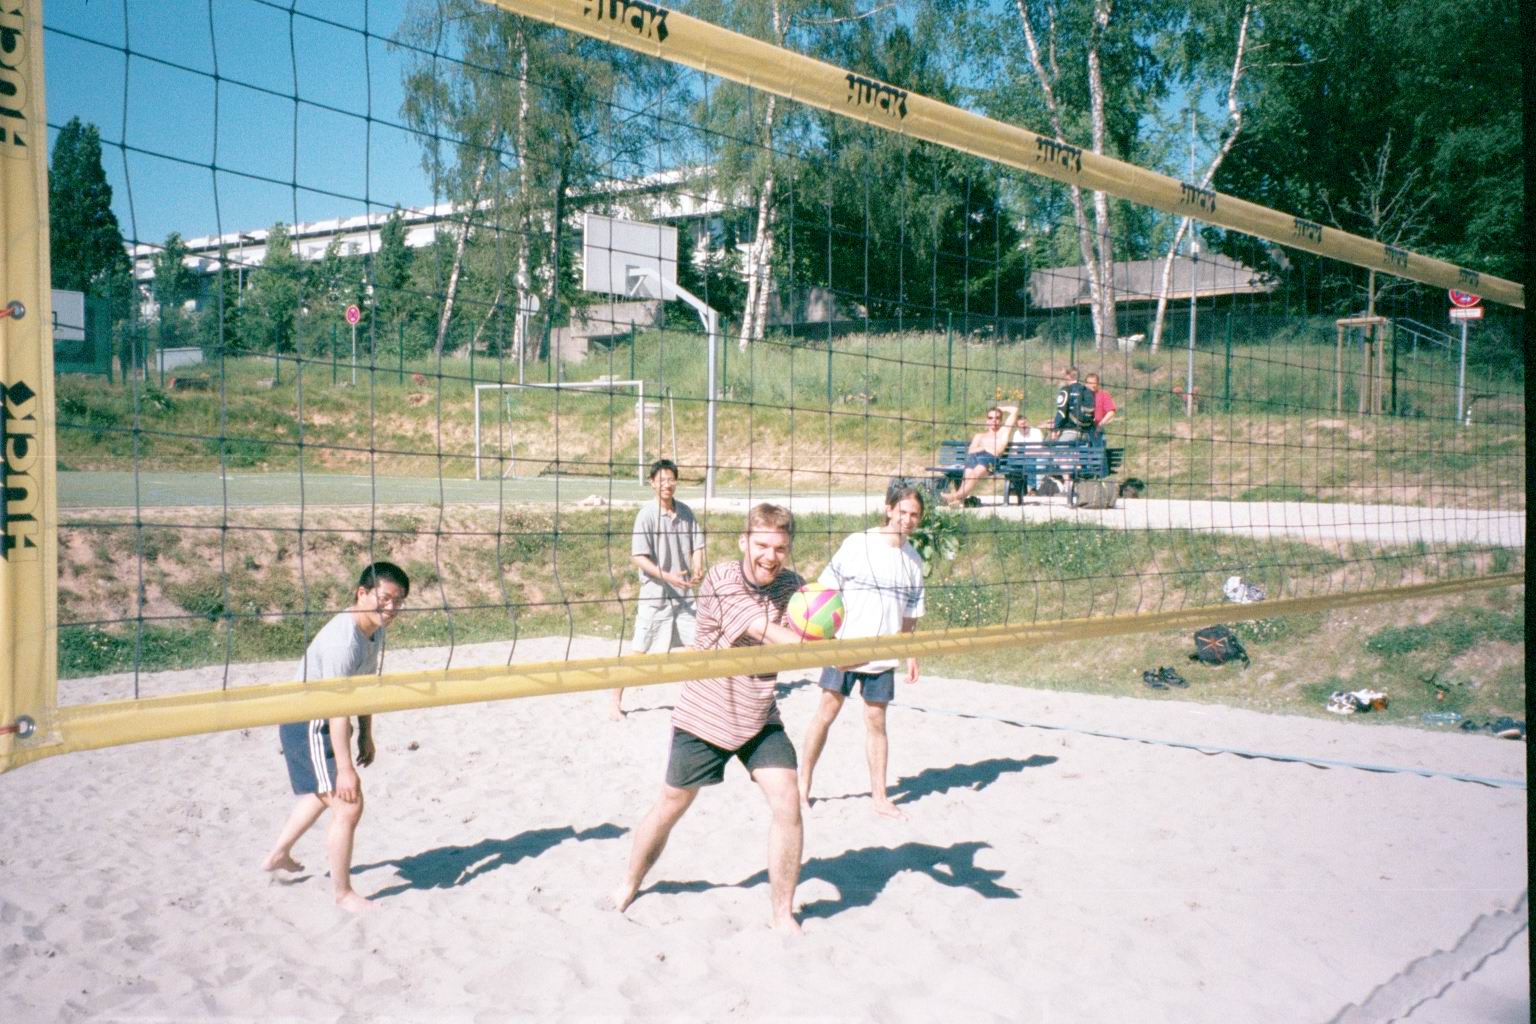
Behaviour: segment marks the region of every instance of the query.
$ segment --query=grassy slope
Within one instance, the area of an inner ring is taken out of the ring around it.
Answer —
[[[1099,368],[1123,412],[1111,435],[1128,449],[1123,474],[1147,480],[1150,496],[1388,502],[1463,507],[1523,507],[1525,454],[1520,405],[1485,399],[1478,428],[1469,431],[1453,423],[1455,369],[1444,359],[1420,358],[1399,375],[1397,418],[1333,414],[1332,344],[1283,339],[1261,346],[1198,353],[1195,374],[1203,397],[1201,415],[1189,420],[1174,389],[1185,380],[1185,352],[1127,355],[1077,351],[1084,368]],[[284,363],[279,384],[268,359],[230,362],[208,392],[131,390],[76,376],[60,380],[59,457],[64,468],[199,470],[219,465],[292,470],[363,471],[371,465],[384,475],[473,476],[472,366],[459,359],[362,375],[355,389],[343,367],[333,385],[330,362]],[[723,366],[718,438],[721,483],[841,489],[927,465],[941,439],[969,434],[986,403],[1018,399],[1035,422],[1048,419],[1069,349],[1034,341],[997,345],[931,334],[837,339],[830,364],[825,346],[767,344],[743,354],[730,347]],[[634,407],[625,397],[520,392],[509,428],[516,457],[537,468],[559,458],[563,472],[605,473],[611,463],[634,463]],[[643,377],[648,395],[673,398],[650,418],[648,454],[674,451],[686,467],[704,463],[704,366],[696,337],[653,333],[567,368],[570,379]],[[515,379],[515,369],[481,357],[473,366],[474,381]],[[1519,381],[1482,381],[1477,387],[1518,395]],[[527,370],[529,381],[545,380],[548,368],[538,363]],[[495,397],[487,397],[487,420],[502,412]],[[1344,390],[1345,410],[1354,409],[1353,379]],[[487,452],[504,451],[487,431]]]
[[[101,517],[83,517],[69,536],[61,573],[60,622],[61,676],[291,657],[332,610],[345,604],[352,567],[374,556],[402,563],[414,580],[411,608],[394,627],[392,644],[410,647],[568,633],[616,637],[628,634],[637,584],[627,565],[629,511],[621,509],[563,510],[528,509],[497,515],[481,509],[392,509],[369,528],[343,512],[310,513],[302,536],[278,509],[239,513],[223,531],[216,512],[188,514],[177,527],[136,528]],[[1211,604],[1227,574],[1240,572],[1278,597],[1328,592],[1347,574],[1353,588],[1424,578],[1421,561],[1412,551],[1345,552],[1309,545],[1175,531],[1139,535],[1063,523],[1029,529],[951,514],[943,518],[960,537],[958,558],[938,563],[930,579],[925,629],[1019,623]],[[1249,671],[1188,665],[1184,673],[1197,683],[1185,696],[1259,708],[1319,712],[1330,690],[1369,687],[1393,696],[1392,720],[1442,706],[1477,716],[1518,713],[1523,703],[1523,591],[1502,591],[1460,600],[1255,622],[1240,626],[1257,664]],[[1091,655],[1079,644],[935,659],[928,671],[1040,687],[1140,695],[1140,670],[1165,664],[1183,665],[1192,642],[1184,635],[1135,635],[1093,643]],[[820,571],[840,537],[867,524],[853,517],[806,516],[799,522],[795,566],[810,576]],[[741,518],[718,514],[710,517],[710,560],[733,558]],[[118,622],[141,585],[145,600],[143,621]],[[1432,702],[1433,681],[1443,684],[1449,703]]]

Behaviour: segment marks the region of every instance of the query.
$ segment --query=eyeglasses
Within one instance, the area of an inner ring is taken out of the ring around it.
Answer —
[[[376,605],[381,608],[386,607],[398,609],[404,606],[407,595],[400,593],[390,593],[379,589],[375,591]]]

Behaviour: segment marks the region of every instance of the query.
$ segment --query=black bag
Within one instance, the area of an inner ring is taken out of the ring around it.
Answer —
[[[1094,413],[1095,399],[1094,392],[1081,382],[1073,382],[1064,386],[1059,390],[1057,398],[1057,412],[1053,426],[1057,429],[1067,428],[1084,432],[1091,431],[1094,427]]]
[[[1206,665],[1217,666],[1233,660],[1241,660],[1245,669],[1250,665],[1249,656],[1237,636],[1226,625],[1216,625],[1196,631],[1194,635],[1195,651],[1189,657]]]

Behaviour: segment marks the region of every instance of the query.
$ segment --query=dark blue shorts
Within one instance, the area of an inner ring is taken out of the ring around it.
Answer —
[[[750,773],[762,768],[786,768],[792,771],[797,770],[797,760],[793,746],[781,724],[773,723],[768,725],[741,747],[733,751],[718,747],[692,734],[674,727],[672,731],[672,742],[665,783],[676,788],[691,789],[723,782],[725,765],[734,755]]]
[[[878,673],[868,673],[853,671],[842,671],[834,667],[823,668],[819,684],[825,690],[841,693],[844,697],[850,696],[855,685],[859,685],[862,698],[866,703],[885,704],[894,700],[895,684],[893,669]]]
[[[336,768],[334,752],[329,733],[329,719],[319,719],[311,721],[280,725],[280,741],[294,794],[325,794],[335,791]]]
[[[977,466],[982,466],[990,472],[995,474],[1001,461],[998,456],[985,452],[972,452],[966,454],[965,468],[971,468]]]

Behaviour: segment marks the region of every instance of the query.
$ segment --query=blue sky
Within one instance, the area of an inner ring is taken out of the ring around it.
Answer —
[[[173,229],[186,237],[267,227],[279,220],[289,223],[432,202],[432,185],[421,168],[420,146],[400,125],[404,54],[389,47],[408,0],[295,0],[295,11],[257,0],[46,0],[44,13],[47,110],[51,145],[59,127],[75,116],[99,126],[105,164],[123,234],[131,240],[158,243]]]

